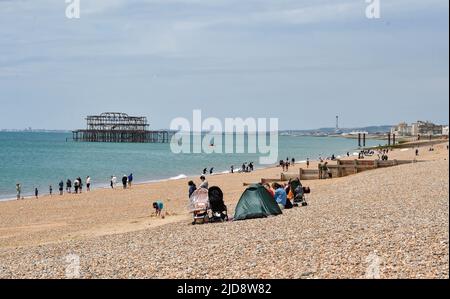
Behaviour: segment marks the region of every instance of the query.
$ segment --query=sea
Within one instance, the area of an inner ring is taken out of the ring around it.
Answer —
[[[204,168],[214,168],[214,173],[228,173],[232,164],[237,171],[244,162],[253,162],[256,168],[261,168],[269,166],[259,164],[259,154],[208,154],[204,153],[196,154],[177,154],[173,153],[169,144],[131,143],[97,143],[73,142],[71,133],[11,132],[0,132],[0,201],[15,198],[16,194],[15,185],[19,182],[22,186],[22,195],[26,197],[34,194],[34,188],[38,188],[40,195],[49,194],[49,186],[53,187],[53,192],[57,193],[59,181],[80,177],[84,179],[89,175],[92,181],[92,188],[104,188],[108,186],[112,175],[116,176],[119,182],[123,175],[133,173],[134,183],[141,183],[165,180],[173,180],[200,175]],[[297,162],[304,161],[308,158],[312,160],[329,157],[333,154],[337,157],[346,155],[347,151],[353,154],[358,150],[357,140],[338,137],[289,136],[280,136],[278,138],[278,160],[295,158]],[[368,139],[365,146],[376,146],[385,141]]]

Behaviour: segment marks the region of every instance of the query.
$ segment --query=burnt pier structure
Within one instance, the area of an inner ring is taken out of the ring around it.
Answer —
[[[157,131],[149,130],[149,125],[146,117],[130,116],[124,113],[112,112],[106,112],[99,115],[92,115],[86,117],[87,126],[86,129],[78,130],[72,132],[73,140],[79,142],[106,142],[129,143],[168,143],[170,137],[169,131]]]

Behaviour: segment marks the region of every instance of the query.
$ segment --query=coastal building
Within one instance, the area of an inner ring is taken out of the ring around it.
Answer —
[[[397,125],[391,128],[391,134],[395,134],[397,136],[412,136],[412,126],[408,125],[406,122],[402,122]]]
[[[449,126],[443,126],[442,131],[442,135],[447,136],[449,135]]]
[[[169,131],[150,131],[148,122],[146,117],[134,116],[130,116],[124,113],[114,112],[107,112],[99,115],[92,115],[86,117],[87,126],[86,129],[78,130],[72,132],[74,141],[89,142],[119,142],[142,143],[169,143]]]
[[[395,134],[397,136],[404,137],[408,136],[429,135],[443,135],[443,125],[437,125],[431,122],[427,121],[418,121],[409,125],[405,122],[402,122],[395,126],[391,128],[391,134]]]
[[[413,136],[422,135],[442,135],[442,130],[443,126],[441,125],[437,125],[428,121],[417,121],[411,125],[411,133]]]

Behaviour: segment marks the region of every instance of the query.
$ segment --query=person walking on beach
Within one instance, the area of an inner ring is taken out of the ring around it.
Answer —
[[[70,179],[67,179],[66,184],[66,191],[67,193],[71,193],[72,183]]]
[[[18,182],[16,185],[17,199],[18,200],[22,199],[21,198],[21,186]]]
[[[418,156],[419,154],[419,150],[417,147],[415,151],[415,156]]]
[[[52,195],[53,189],[51,185],[49,187],[49,193],[51,197]]]
[[[60,195],[63,195],[64,183],[62,179],[59,183],[59,189]]]
[[[307,168],[309,168],[310,162],[308,157],[306,161]]]
[[[131,172],[130,175],[128,177],[128,187],[131,188],[132,183],[133,179],[133,175]]]
[[[200,179],[202,182],[199,187],[199,188],[203,188],[208,189],[209,185],[207,180],[206,180],[205,176],[202,175],[200,178]]]
[[[192,195],[197,189],[197,188],[194,182],[192,181],[190,181],[188,182],[189,190],[188,192],[189,198],[190,199]]]
[[[90,190],[91,183],[91,179],[90,176],[87,176],[86,181],[86,189],[88,193]]]
[[[209,173],[212,174],[213,174],[214,167],[211,167]]]
[[[231,165],[230,170],[230,171],[233,175],[234,171],[234,167],[235,166]]]
[[[38,196],[39,192],[37,187],[35,187],[35,198],[38,199]]]
[[[250,172],[253,172],[254,168],[253,162],[250,162],[249,164],[249,168]]]

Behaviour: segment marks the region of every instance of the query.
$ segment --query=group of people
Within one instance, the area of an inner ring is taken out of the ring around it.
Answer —
[[[123,175],[121,180],[123,189],[130,188],[131,188],[132,184],[134,178],[132,173],[129,174],[131,175],[127,175],[125,174]],[[113,175],[110,180],[110,186],[113,190],[116,187],[117,183],[117,177]]]
[[[189,187],[188,194],[188,198],[191,198],[192,194],[198,189],[205,188],[203,189],[207,189],[209,188],[209,184],[204,175],[200,176],[200,180],[201,182],[198,188],[197,187],[195,183],[192,180],[188,182],[188,189]]]
[[[65,192],[71,194],[73,189],[75,194],[82,193],[85,182],[86,190],[88,193],[91,189],[91,177],[87,176],[83,184],[81,177],[77,177],[73,182],[70,178],[65,183],[62,179],[58,184],[59,195],[63,195],[65,188]],[[122,179],[123,189],[130,188],[132,184],[133,178],[133,174],[128,175],[124,175]],[[16,189],[17,199],[23,199],[22,194],[22,186],[20,183],[16,183]],[[110,187],[114,188],[117,182],[117,178],[115,176],[111,176]],[[38,187],[34,187],[34,194],[35,198],[39,198],[39,191]],[[52,196],[53,194],[53,186],[49,184],[49,195]]]
[[[73,181],[73,186],[75,194],[82,193],[83,186],[83,182],[80,176]],[[67,179],[66,184],[66,192],[68,193],[72,193],[72,181],[69,179]],[[87,176],[85,181],[86,185],[86,191],[90,191],[91,184],[91,180],[90,176]],[[63,195],[64,187],[64,183],[62,179],[58,184],[60,196],[61,195]],[[50,186],[50,195],[52,195],[52,186]]]
[[[295,158],[289,159],[289,157],[288,156],[284,162],[284,160],[280,160],[279,162],[279,166],[282,167],[283,171],[288,171],[290,166],[292,165],[290,164],[295,165]],[[309,164],[308,165],[309,167]]]
[[[267,191],[279,206],[281,210],[288,209],[292,208],[298,204],[294,203],[297,201],[301,201],[303,197],[304,191],[303,187],[299,179],[296,179],[299,181],[299,185],[294,189],[291,183],[293,181],[291,180],[286,184],[282,184],[275,182],[271,185],[267,183],[263,184]]]

